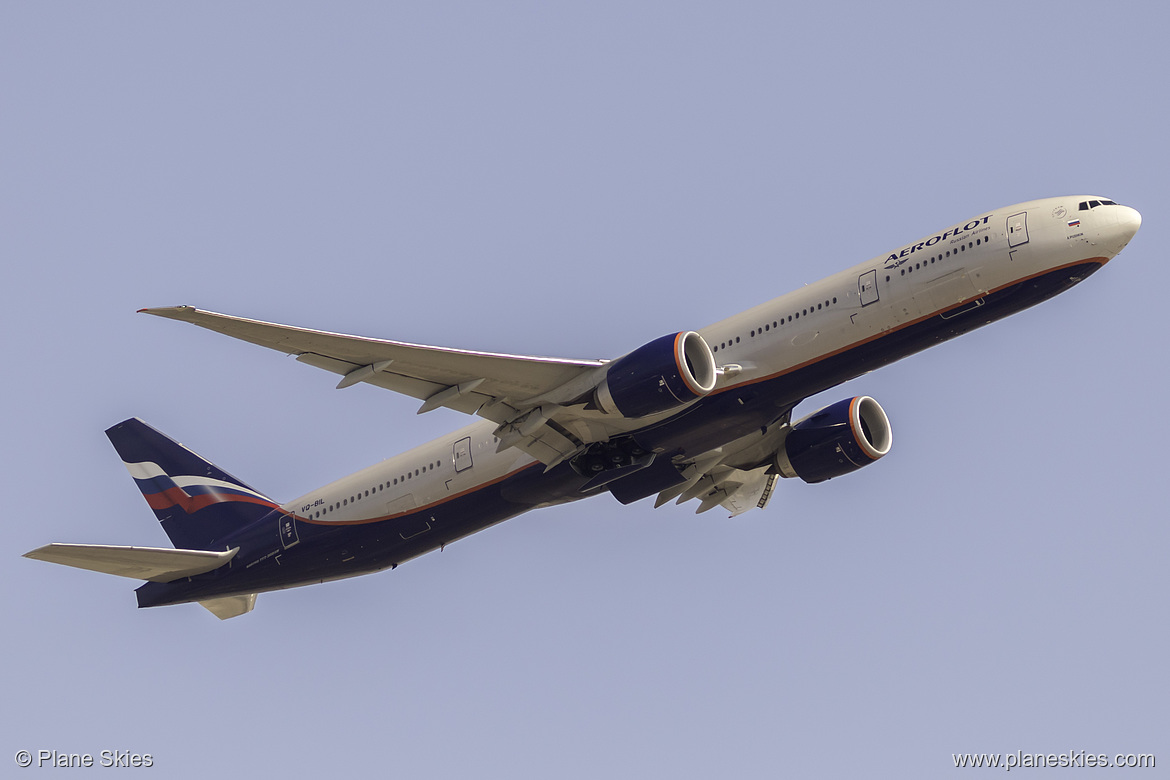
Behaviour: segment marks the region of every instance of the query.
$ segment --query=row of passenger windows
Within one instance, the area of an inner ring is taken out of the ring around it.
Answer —
[[[837,304],[837,297],[830,299],[816,304],[815,308],[811,306],[786,317],[750,331],[748,337],[754,337],[778,328],[782,325],[793,322],[816,311]],[[936,263],[990,241],[990,237],[982,237],[974,241],[946,251],[910,266],[902,267],[901,272],[902,276]],[[737,336],[712,347],[713,353],[741,342],[741,337]],[[1092,201],[1093,204],[1105,204],[1114,205],[1112,201]],[[886,282],[892,280],[890,276],[886,275]],[[1082,202],[1082,210],[1087,207]]]
[[[381,483],[364,491],[350,496],[330,505],[324,509],[316,511],[312,518],[316,519],[336,510],[383,491],[391,486],[406,482],[423,473],[434,470],[442,464],[439,460],[419,467],[412,471],[408,471],[394,478],[389,482]]]
[[[807,316],[814,312],[837,304],[838,299],[834,297],[829,300],[825,300],[823,304],[818,302],[815,306],[810,306],[771,323],[767,323],[749,332],[749,337],[752,338],[798,320],[803,316]],[[713,353],[741,342],[741,337],[737,336],[732,340],[726,341],[712,347]]]
[[[907,265],[901,269],[901,275],[904,276],[908,273],[924,268],[931,264],[942,261],[947,258],[978,246],[991,239],[980,238],[960,246],[956,249],[952,249],[931,257],[920,262],[916,262],[913,266]],[[891,277],[886,275],[886,282],[890,281]]]

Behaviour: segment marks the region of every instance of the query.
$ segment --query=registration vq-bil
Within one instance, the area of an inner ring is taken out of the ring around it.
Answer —
[[[307,366],[340,375],[339,389],[365,383],[419,399],[419,413],[444,407],[481,418],[466,427],[286,502],[273,499],[136,418],[109,427],[107,435],[174,547],[50,544],[27,553],[28,557],[146,581],[135,590],[140,608],[197,602],[222,619],[251,611],[258,594],[386,570],[522,513],[575,500],[693,504],[699,513],[719,507],[733,515],[765,507],[786,478],[817,484],[871,465],[891,452],[892,424],[876,399],[864,396],[807,404],[814,412],[795,411],[802,402],[854,378],[1042,302],[1089,278],[1123,250],[1141,225],[1137,210],[1094,195],[1039,199],[979,214],[706,327],[662,335],[615,359],[567,359],[499,354],[337,334],[225,315],[183,306],[142,310],[295,356]],[[185,351],[211,347],[177,332]],[[686,314],[673,311],[663,318],[677,323]],[[260,362],[251,371],[281,370]]]

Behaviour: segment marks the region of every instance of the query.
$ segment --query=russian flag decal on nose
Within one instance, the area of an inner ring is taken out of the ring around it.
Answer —
[[[1071,228],[1079,227],[1081,223],[1079,219],[1076,219],[1068,221],[1067,226]]]

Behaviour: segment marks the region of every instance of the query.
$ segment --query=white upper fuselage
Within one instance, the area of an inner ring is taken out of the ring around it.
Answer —
[[[957,309],[963,311],[982,305],[983,297],[1057,269],[1090,262],[1105,263],[1122,250],[1141,224],[1137,211],[1092,196],[1071,196],[1032,201],[980,214],[700,330],[723,371],[714,393],[784,374],[875,339],[889,331]],[[531,456],[511,447],[497,453],[496,424],[485,420],[396,456],[285,504],[283,509],[311,522],[352,524],[380,520],[450,500],[537,463]],[[678,410],[657,417],[631,421],[630,430],[673,414]]]

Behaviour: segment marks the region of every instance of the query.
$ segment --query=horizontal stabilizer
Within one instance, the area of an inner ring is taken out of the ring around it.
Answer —
[[[235,555],[239,548],[221,552],[180,549],[101,545],[53,543],[25,553],[24,557],[56,563],[109,574],[164,583],[208,572],[227,564]]]
[[[204,600],[197,602],[207,609],[220,619],[224,620],[250,612],[254,607],[257,595],[256,593],[228,596]]]

